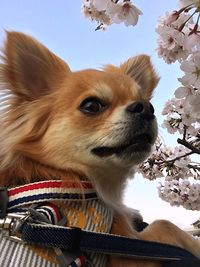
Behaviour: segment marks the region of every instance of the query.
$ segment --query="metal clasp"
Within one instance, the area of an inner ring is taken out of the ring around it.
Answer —
[[[5,218],[1,219],[0,220],[0,231],[2,231],[3,235],[8,238],[14,241],[21,242],[23,242],[24,241],[20,238],[19,231],[21,227],[27,219],[29,219],[31,215],[29,212],[27,212],[22,214],[16,213],[8,213]]]

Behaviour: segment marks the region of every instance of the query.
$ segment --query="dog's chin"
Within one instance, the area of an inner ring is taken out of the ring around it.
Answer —
[[[101,158],[105,158],[113,156],[115,156],[123,160],[131,161],[137,164],[141,163],[149,154],[151,151],[152,146],[154,142],[152,141],[154,141],[151,135],[147,134],[142,134],[140,135],[135,137],[131,139],[127,142],[120,143],[119,145],[113,146],[104,146],[96,147],[92,149],[92,153]]]

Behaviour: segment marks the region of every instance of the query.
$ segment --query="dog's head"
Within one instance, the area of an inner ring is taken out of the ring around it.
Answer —
[[[55,168],[64,169],[73,169],[87,174],[92,169],[127,168],[142,162],[149,154],[157,136],[157,127],[153,107],[150,102],[151,97],[158,80],[148,56],[140,55],[129,59],[118,67],[107,65],[101,71],[92,69],[72,72],[67,64],[34,39],[24,34],[13,32],[8,32],[4,48],[3,63],[1,67],[1,87],[6,88],[10,94],[7,104],[0,142],[4,145],[0,157],[2,162],[1,166],[7,166],[18,158],[27,158]],[[3,159],[2,153],[7,154]]]

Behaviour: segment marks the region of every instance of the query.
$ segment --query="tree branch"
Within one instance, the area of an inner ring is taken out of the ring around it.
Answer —
[[[186,147],[192,151],[193,153],[200,154],[200,149],[196,148],[188,142],[185,140],[178,138],[177,141],[178,143]]]

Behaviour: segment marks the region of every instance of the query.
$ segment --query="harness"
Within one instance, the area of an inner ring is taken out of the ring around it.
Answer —
[[[107,260],[107,255],[111,255],[122,256],[137,259],[156,260],[160,260],[166,263],[173,261],[177,263],[188,260],[191,266],[200,266],[198,260],[197,265],[191,265],[191,261],[196,262],[197,260],[192,254],[187,251],[177,247],[170,245],[128,238],[109,234],[111,228],[113,216],[113,212],[103,204],[96,194],[91,183],[83,181],[79,183],[75,182],[64,182],[55,180],[34,183],[10,189],[0,188],[0,266],[8,267],[16,267],[33,266],[40,267],[44,266],[49,267],[80,267],[84,266],[91,267],[105,267]],[[58,259],[49,261],[47,257],[39,255],[31,248],[32,244],[42,247],[54,249]],[[64,202],[64,210],[62,208]]]

